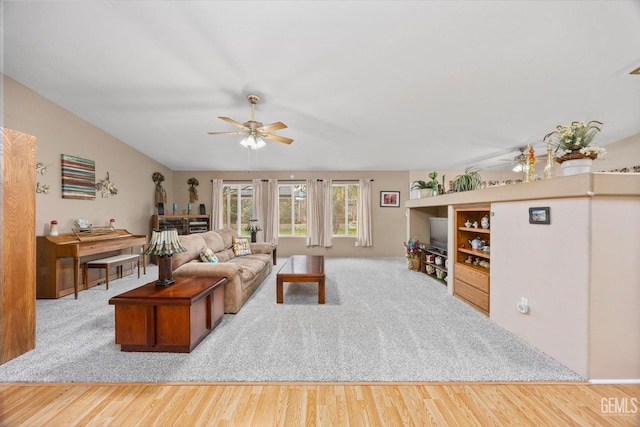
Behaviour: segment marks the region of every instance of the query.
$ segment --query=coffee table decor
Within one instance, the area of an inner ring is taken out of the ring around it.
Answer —
[[[172,275],[172,262],[171,258],[174,253],[186,252],[186,248],[181,244],[178,238],[177,228],[168,228],[166,229],[154,229],[150,243],[144,252],[144,255],[152,255],[157,256],[157,263],[159,271],[159,277],[155,284],[157,286],[161,286],[165,287],[173,284],[175,280]]]

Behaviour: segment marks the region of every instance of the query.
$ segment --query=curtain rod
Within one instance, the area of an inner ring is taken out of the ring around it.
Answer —
[[[305,182],[308,180],[304,179],[280,179],[277,181],[292,182]],[[357,182],[360,180],[356,179],[336,179],[333,181],[344,182]],[[228,182],[251,182],[251,180],[228,180]],[[268,179],[261,179],[262,182],[268,182]],[[315,179],[318,181],[324,181],[321,179]],[[372,183],[375,179],[371,179]],[[213,183],[213,180],[209,181]]]

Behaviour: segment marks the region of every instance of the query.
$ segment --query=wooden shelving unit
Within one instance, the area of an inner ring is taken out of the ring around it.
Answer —
[[[464,226],[467,221],[481,223],[482,218],[486,216],[490,219],[490,205],[480,205],[469,207],[462,207],[454,209],[455,231],[455,265],[453,282],[454,288],[454,295],[466,302],[484,314],[489,316],[490,306],[490,252],[486,252],[480,249],[473,249],[469,241],[479,238],[490,248],[490,224],[488,229]]]
[[[171,228],[176,228],[179,235],[182,235],[205,232],[211,229],[210,215],[152,215],[152,228],[156,229]]]
[[[435,278],[446,285],[447,284],[448,266],[448,260],[447,251],[436,248],[425,248],[420,253],[420,268],[422,272]],[[437,261],[439,257],[440,262]]]

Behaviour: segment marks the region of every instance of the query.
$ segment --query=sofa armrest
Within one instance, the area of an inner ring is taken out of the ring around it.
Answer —
[[[271,243],[261,242],[253,242],[255,243],[250,243],[250,246],[252,253],[259,254],[271,254],[273,250],[273,246]]]
[[[182,265],[172,272],[173,274],[179,276],[195,276],[202,277],[223,276],[230,279],[243,271],[241,267],[234,263],[209,263],[193,261]]]

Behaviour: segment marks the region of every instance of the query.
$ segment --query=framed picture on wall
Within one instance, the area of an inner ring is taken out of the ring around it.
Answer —
[[[69,155],[61,154],[61,161],[62,191],[62,198],[68,199],[93,200],[96,198],[95,166],[95,161]]]
[[[400,207],[400,191],[380,191],[380,207]]]
[[[549,207],[533,207],[529,209],[529,224],[550,224],[550,212]]]

